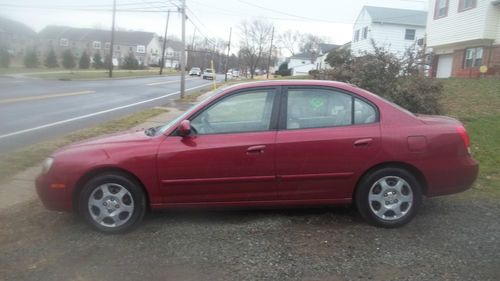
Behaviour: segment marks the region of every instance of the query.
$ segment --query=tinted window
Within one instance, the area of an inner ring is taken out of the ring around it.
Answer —
[[[355,100],[354,107],[354,123],[357,124],[365,124],[372,123],[376,121],[376,111],[374,107],[366,102],[356,98]]]
[[[286,125],[287,129],[317,128],[322,127],[344,126],[352,124],[352,96],[343,93],[330,90],[318,89],[291,89],[288,91],[287,112],[287,120]]]
[[[196,131],[199,134],[236,133],[243,132],[264,131],[269,130],[275,90],[259,90],[256,91],[240,93],[226,97],[216,103],[205,110],[191,121],[191,125]]]

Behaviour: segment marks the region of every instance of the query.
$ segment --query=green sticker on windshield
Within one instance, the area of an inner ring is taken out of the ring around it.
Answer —
[[[322,99],[318,98],[314,98],[310,99],[309,103],[311,107],[315,110],[316,110],[324,104],[324,101]]]

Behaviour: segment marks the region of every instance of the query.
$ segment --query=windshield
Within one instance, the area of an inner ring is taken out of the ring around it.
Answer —
[[[212,73],[212,70],[210,69],[205,70],[206,73]]]

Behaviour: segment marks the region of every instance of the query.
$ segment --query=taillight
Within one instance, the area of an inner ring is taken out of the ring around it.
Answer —
[[[468,153],[471,154],[470,143],[470,138],[465,128],[466,127],[461,126],[457,126],[456,129],[463,141]]]

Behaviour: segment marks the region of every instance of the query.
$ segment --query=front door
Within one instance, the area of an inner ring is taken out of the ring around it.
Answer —
[[[279,182],[278,190],[280,199],[289,200],[335,199],[350,199],[361,168],[365,165],[379,153],[380,139],[380,129],[378,121],[378,112],[375,106],[357,96],[330,88],[289,88],[283,102],[284,112],[276,142],[277,156],[277,174]]]
[[[170,136],[160,145],[158,157],[158,169],[163,198],[165,203],[202,203],[274,200],[277,196],[275,181],[275,148],[277,111],[274,106],[278,97],[276,88],[257,88],[226,95],[212,103],[190,118],[193,135],[188,137]]]

